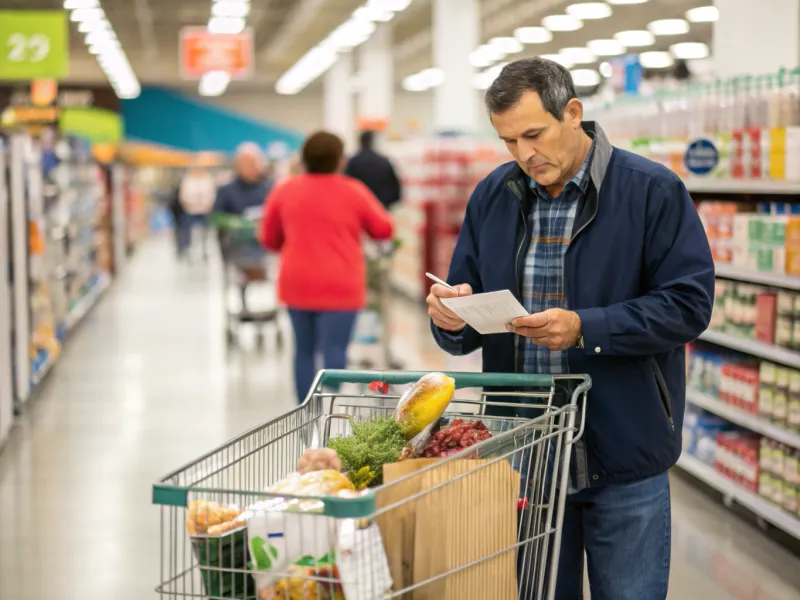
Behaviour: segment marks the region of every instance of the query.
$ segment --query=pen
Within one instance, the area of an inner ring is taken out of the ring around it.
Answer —
[[[441,279],[430,273],[426,272],[425,275],[431,280],[444,286],[449,289],[453,291],[457,291],[454,287],[450,285]]]

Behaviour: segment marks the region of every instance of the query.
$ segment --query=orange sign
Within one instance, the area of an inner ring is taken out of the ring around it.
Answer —
[[[47,106],[53,103],[56,99],[58,88],[57,81],[53,79],[41,79],[37,80],[34,80],[31,85],[31,99],[34,104],[38,106]]]
[[[252,29],[248,28],[238,34],[215,34],[202,27],[187,27],[181,30],[181,41],[180,46],[182,77],[186,79],[198,79],[206,73],[213,71],[225,71],[234,79],[245,79],[251,75],[253,64],[253,40]]]

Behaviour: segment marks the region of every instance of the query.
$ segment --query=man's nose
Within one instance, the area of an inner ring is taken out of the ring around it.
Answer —
[[[538,153],[534,145],[531,141],[527,141],[523,139],[518,141],[518,147],[520,158],[527,162],[533,159]]]

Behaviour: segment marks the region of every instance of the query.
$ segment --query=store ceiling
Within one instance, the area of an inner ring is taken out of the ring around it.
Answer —
[[[364,0],[251,0],[252,7],[247,23],[254,29],[256,42],[256,62],[254,78],[250,81],[232,83],[229,89],[236,92],[271,92],[278,77],[332,30],[347,19]],[[211,0],[100,0],[141,84],[176,85],[180,80],[178,65],[178,37],[183,26],[203,26],[208,22]],[[651,0],[644,4],[615,6],[611,18],[587,22],[579,31],[555,33],[553,41],[547,44],[527,46],[519,57],[556,52],[565,47],[584,46],[589,40],[609,37],[619,30],[644,29],[647,23],[656,19],[682,17],[688,8],[710,4],[712,0]],[[414,0],[410,7],[395,19],[396,71],[398,82],[408,75],[433,65],[431,39],[431,0]],[[580,0],[481,0],[483,42],[495,36],[510,36],[517,27],[541,24],[541,18],[549,14],[563,13],[565,6]],[[72,27],[70,82],[93,84],[105,81],[104,75],[84,45],[82,36]],[[657,45],[646,49],[664,49],[677,41],[702,41],[710,43],[711,28],[710,24],[693,24],[689,33],[682,36],[657,38]],[[0,9],[59,9],[62,5],[62,0],[0,0]],[[196,82],[186,82],[178,85],[196,90]]]

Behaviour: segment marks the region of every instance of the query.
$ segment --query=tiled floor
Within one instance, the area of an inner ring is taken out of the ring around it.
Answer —
[[[155,239],[143,245],[128,268],[70,342],[65,355],[17,427],[0,458],[0,600],[139,600],[153,598],[159,575],[159,511],[151,505],[151,484],[156,478],[249,427],[284,411],[294,405],[288,352],[225,351],[220,284],[216,269],[207,270],[203,265],[175,265],[167,240]],[[674,543],[670,598],[692,600],[800,600],[800,557],[768,539],[682,477],[673,477]],[[475,360],[450,361],[431,345],[423,312],[404,305],[393,328],[399,353],[409,368],[474,368]]]

